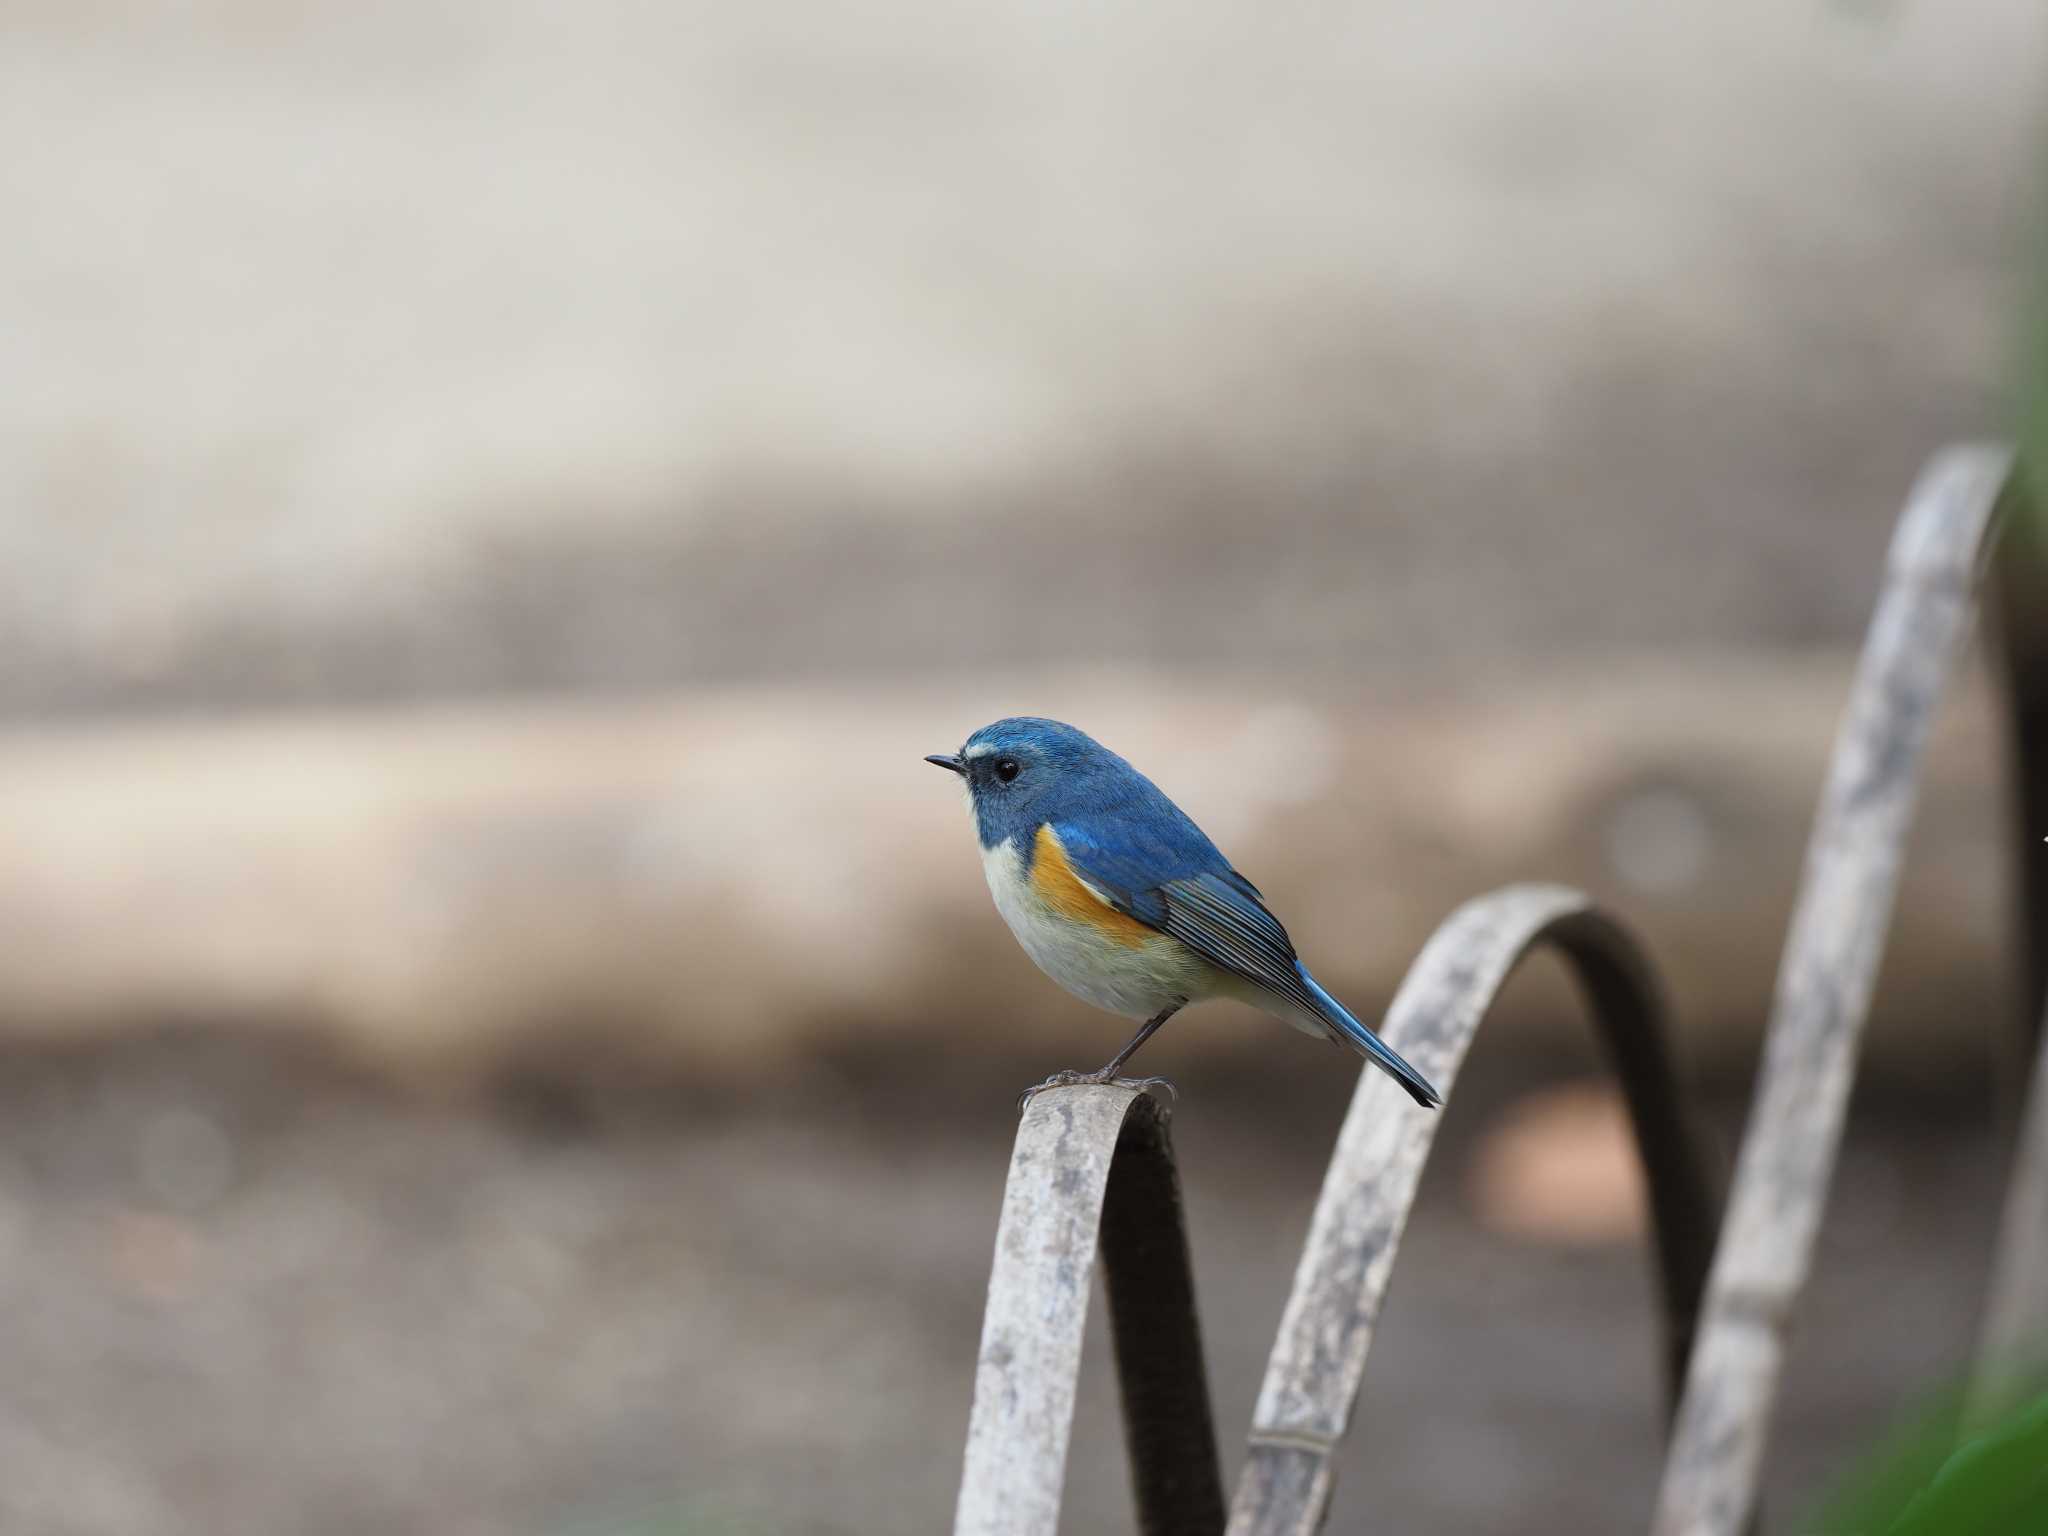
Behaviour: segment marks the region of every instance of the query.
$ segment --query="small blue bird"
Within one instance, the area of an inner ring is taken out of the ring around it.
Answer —
[[[1313,1035],[1348,1045],[1396,1079],[1421,1106],[1436,1107],[1442,1100],[1431,1084],[1315,981],[1258,891],[1167,796],[1126,761],[1073,726],[1046,718],[1003,718],[975,732],[958,754],[933,754],[924,759],[963,777],[975,819],[988,884],[999,912],[1034,963],[1071,993],[1105,1010],[1145,1021],[1134,1037],[1096,1073],[1057,1073],[1042,1086],[1111,1082],[1129,1057],[1184,1005],[1214,998],[1238,999]]]

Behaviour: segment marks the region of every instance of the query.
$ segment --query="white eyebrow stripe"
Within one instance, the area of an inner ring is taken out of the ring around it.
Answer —
[[[961,755],[965,758],[977,758],[989,755],[996,750],[992,743],[983,742],[966,747]]]

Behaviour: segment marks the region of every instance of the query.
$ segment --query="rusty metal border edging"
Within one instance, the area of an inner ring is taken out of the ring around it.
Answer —
[[[1753,1509],[1793,1305],[1804,1286],[1839,1144],[1857,1050],[1891,911],[1923,753],[1934,711],[1973,608],[1973,588],[2012,457],[2000,448],[1949,448],[1929,462],[1909,496],[1890,549],[1887,574],[1830,763],[1777,984],[1754,1105],[1739,1157],[1697,1347],[1693,1353],[1652,1528],[1655,1536],[1739,1536]]]
[[[1908,500],[1823,791],[1767,1030],[1764,1061],[1718,1251],[1713,1251],[1715,1198],[1679,1102],[1654,981],[1627,934],[1571,890],[1518,886],[1464,906],[1431,938],[1388,1013],[1387,1038],[1447,1089],[1496,991],[1528,948],[1547,940],[1574,962],[1625,1088],[1650,1184],[1671,1379],[1683,1372],[1653,1536],[1735,1536],[1751,1520],[1791,1310],[1809,1274],[1935,706],[1972,614],[1973,586],[2012,462],[2007,451],[1981,447],[1948,450],[1929,463]],[[1040,1095],[1020,1128],[999,1232],[955,1533],[1052,1536],[1057,1518],[1095,1247],[1103,1246],[1141,1527],[1150,1536],[1204,1536],[1220,1525],[1220,1488],[1177,1182],[1160,1110],[1130,1089],[1085,1088]],[[1265,1381],[1230,1526],[1231,1536],[1308,1536],[1328,1513],[1332,1452],[1344,1432],[1435,1120],[1410,1113],[1390,1083],[1363,1076],[1328,1174]],[[2038,1268],[2045,1053],[2009,1206],[1983,1355],[1988,1366],[2010,1345],[2012,1277]],[[1124,1143],[1140,1146],[1128,1180],[1112,1177]]]
[[[1974,1380],[1965,1419],[1976,1426],[1988,1424],[2018,1399],[2048,1383],[2048,1019],[2037,1033],[2037,1053],[2021,1129],[2015,1150],[1993,1262]]]
[[[1213,1536],[1223,1525],[1223,1493],[1179,1185],[1163,1104],[1138,1090],[1117,1085],[1044,1090],[1028,1102],[1017,1131],[997,1235],[955,1524],[955,1536],[1055,1536],[1095,1257],[1101,1248],[1140,1530],[1146,1536]]]
[[[1651,970],[1630,935],[1574,889],[1514,886],[1468,903],[1444,922],[1423,949],[1388,1011],[1382,1035],[1448,1094],[1465,1054],[1497,993],[1524,955],[1543,945],[1555,947],[1573,965],[1626,1096],[1651,1198],[1666,1348],[1668,1401],[1674,1402],[1709,1266],[1720,1208],[1705,1156],[1684,1112],[1668,1045],[1664,1002]],[[1329,1168],[1258,1401],[1246,1463],[1233,1504],[1228,1536],[1309,1536],[1323,1524],[1333,1491],[1331,1455],[1346,1431],[1399,1242],[1440,1117],[1414,1111],[1392,1080],[1368,1070],[1361,1077]]]

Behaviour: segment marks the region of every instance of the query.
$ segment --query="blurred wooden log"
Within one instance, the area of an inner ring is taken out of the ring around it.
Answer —
[[[1051,1053],[1098,1046],[1105,1022],[1040,979],[990,911],[958,794],[918,760],[998,713],[1033,708],[1088,725],[1170,788],[1268,892],[1318,971],[1360,1012],[1380,1011],[1443,911],[1509,878],[1556,878],[1626,911],[1664,966],[1696,1059],[1743,1062],[1762,1018],[1830,730],[1846,690],[1846,659],[1706,655],[1364,700],[1179,686],[1156,677],[999,679],[944,692],[759,692],[584,703],[82,726],[0,734],[0,1032],[44,1035],[202,1019],[329,1031],[396,1064],[448,1065],[558,1047],[571,1061],[595,1034],[697,1073],[774,1073],[821,1044],[855,1052],[942,1028],[965,1001],[1006,1026],[947,1046],[958,1061],[984,1041],[1029,1039]],[[1876,1050],[1918,1063],[1969,1061],[1970,1036],[1924,1020],[1994,1020],[2003,1004],[2004,848],[1995,718],[1974,690],[1938,730],[1875,1029]],[[1534,973],[1496,1029],[1545,1026],[1576,1042],[1572,1000],[1554,977]],[[1226,1007],[1177,1019],[1163,1047],[1180,1060],[1270,1026]]]

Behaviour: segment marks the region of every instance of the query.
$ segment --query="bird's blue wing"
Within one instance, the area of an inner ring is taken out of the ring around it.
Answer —
[[[1197,844],[1179,835],[1178,826],[1155,830],[1119,824],[1109,835],[1092,835],[1073,825],[1055,823],[1053,829],[1074,872],[1107,897],[1113,907],[1181,941],[1213,964],[1269,989],[1315,1014],[1323,1012],[1303,977],[1293,946],[1283,926],[1264,905],[1255,886],[1231,868],[1209,841],[1196,831]]]
[[[1183,820],[1192,842],[1174,825],[1154,830],[1120,826],[1108,837],[1091,837],[1075,826],[1055,823],[1053,830],[1072,869],[1117,909],[1175,938],[1218,967],[1250,981],[1321,1020],[1332,1040],[1344,1041],[1393,1076],[1419,1104],[1434,1108],[1442,1099],[1427,1079],[1323,989],[1300,963],[1286,931],[1249,880],[1234,871],[1201,833]]]
[[[1206,873],[1168,882],[1161,890],[1168,911],[1163,929],[1217,965],[1260,984],[1317,1012],[1315,1001],[1303,983],[1295,950],[1283,926],[1264,906],[1251,884],[1233,871],[1220,874]]]

